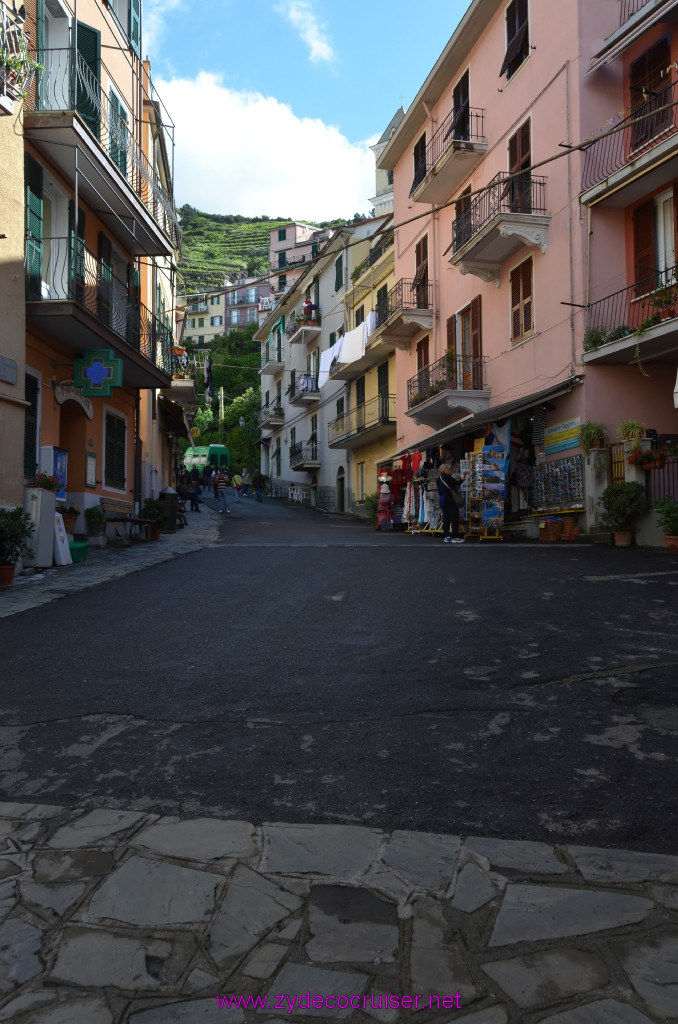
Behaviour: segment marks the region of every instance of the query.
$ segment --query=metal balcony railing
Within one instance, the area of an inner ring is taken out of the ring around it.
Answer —
[[[172,372],[171,348],[174,344],[171,328],[145,307],[127,284],[112,273],[112,269],[85,247],[81,239],[59,238],[44,238],[40,241],[29,237],[26,242],[26,301],[55,302],[72,301],[83,307],[128,346],[143,355],[153,364],[168,374]]]
[[[282,347],[280,344],[276,345],[275,343],[266,343],[265,348],[261,356],[261,368],[271,362],[282,363]]]
[[[329,444],[337,443],[360,435],[376,427],[394,423],[396,419],[396,395],[378,395],[335,419],[328,424],[328,440]]]
[[[290,467],[292,468],[303,463],[312,461],[314,462],[319,460],[319,453],[318,442],[314,440],[310,440],[306,442],[298,442],[290,447]]]
[[[321,314],[318,306],[312,306],[309,312],[305,313],[302,306],[293,311],[286,325],[286,333],[288,337],[292,337],[299,328],[306,326],[319,326],[321,322]]]
[[[180,234],[176,210],[172,198],[162,184],[157,172],[150,162],[129,126],[131,119],[129,112],[118,103],[113,104],[100,78],[105,76],[106,82],[122,95],[104,63],[100,62],[100,76],[95,75],[80,54],[69,48],[41,50],[39,56],[44,69],[37,74],[33,95],[27,102],[27,108],[42,111],[76,111],[85,125],[164,233],[175,245],[179,244]]]
[[[665,319],[672,319],[678,313],[678,265],[665,271],[656,273],[589,305],[586,311],[584,346],[585,351],[591,352],[607,344],[621,339],[639,330],[641,334]]]
[[[319,392],[318,383],[318,376],[311,374],[296,374],[291,382],[287,392],[291,400],[306,395],[314,395]]]
[[[620,15],[620,26],[624,25],[627,20],[634,14],[649,3],[649,0],[621,0]]]
[[[353,281],[358,280],[360,276],[373,266],[394,244],[394,234],[390,233],[376,246],[370,252],[367,258],[354,269],[351,276]]]
[[[412,186],[410,192],[411,197],[428,173],[449,148],[462,143],[478,143],[486,141],[484,130],[484,109],[471,107],[466,104],[460,108],[450,112],[436,131],[427,146],[425,157],[417,162]]]
[[[19,99],[24,93],[30,91],[35,73],[32,59],[35,55],[29,53],[29,40],[24,31],[23,23],[18,20],[16,6],[12,9],[0,0],[0,96],[4,95],[13,100]]]
[[[678,99],[678,83],[674,83],[667,88],[653,96],[619,124],[624,126],[612,134],[595,141],[586,149],[582,183],[582,189],[587,190],[622,168],[664,138],[676,131],[676,109],[674,105]]]
[[[411,309],[432,310],[432,284],[424,280],[420,283],[410,279],[402,279],[389,291],[385,302],[378,303],[375,310],[376,316],[376,328],[380,327],[396,313],[404,309]]]
[[[528,173],[515,176],[500,171],[492,180],[487,188],[474,199],[466,210],[457,216],[453,222],[453,253],[457,253],[496,216],[502,214],[546,214],[546,178],[532,176]]]
[[[485,359],[452,354],[448,354],[426,367],[408,381],[408,409],[424,402],[445,390],[466,391],[486,390],[485,375]]]
[[[260,426],[265,422],[273,419],[280,420],[284,420],[284,410],[282,406],[275,403],[270,403],[261,408],[258,417],[258,422]]]

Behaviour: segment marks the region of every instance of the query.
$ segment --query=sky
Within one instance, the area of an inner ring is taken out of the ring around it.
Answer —
[[[187,203],[206,212],[320,221],[370,212],[369,198],[375,194],[375,161],[369,145],[376,142],[401,104],[406,110],[442,51],[470,0],[426,0],[426,18],[417,17],[417,4],[400,0],[345,0],[340,4],[321,0],[143,0],[142,52],[151,59],[154,84],[175,125],[175,196],[177,207]]]

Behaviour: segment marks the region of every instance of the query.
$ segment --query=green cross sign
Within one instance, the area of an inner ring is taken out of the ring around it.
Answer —
[[[107,349],[85,351],[83,357],[74,361],[74,385],[81,387],[84,395],[89,397],[110,396],[113,388],[122,386],[122,360],[115,357],[113,350]]]

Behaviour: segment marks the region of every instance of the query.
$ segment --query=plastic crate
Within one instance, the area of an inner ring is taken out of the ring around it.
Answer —
[[[73,563],[83,562],[87,557],[89,546],[89,541],[72,541],[68,543]]]

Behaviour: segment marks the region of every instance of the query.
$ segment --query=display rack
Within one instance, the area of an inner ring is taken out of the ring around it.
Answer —
[[[469,453],[460,465],[462,473],[467,473],[467,477],[462,486],[462,491],[465,497],[465,519],[464,530],[467,537],[482,540],[503,540],[501,525],[497,524],[489,524],[483,521],[483,509],[484,501],[483,486],[485,462],[483,453]]]
[[[535,510],[541,512],[584,509],[584,491],[582,457],[577,455],[545,463],[534,467],[534,483],[533,498]]]

